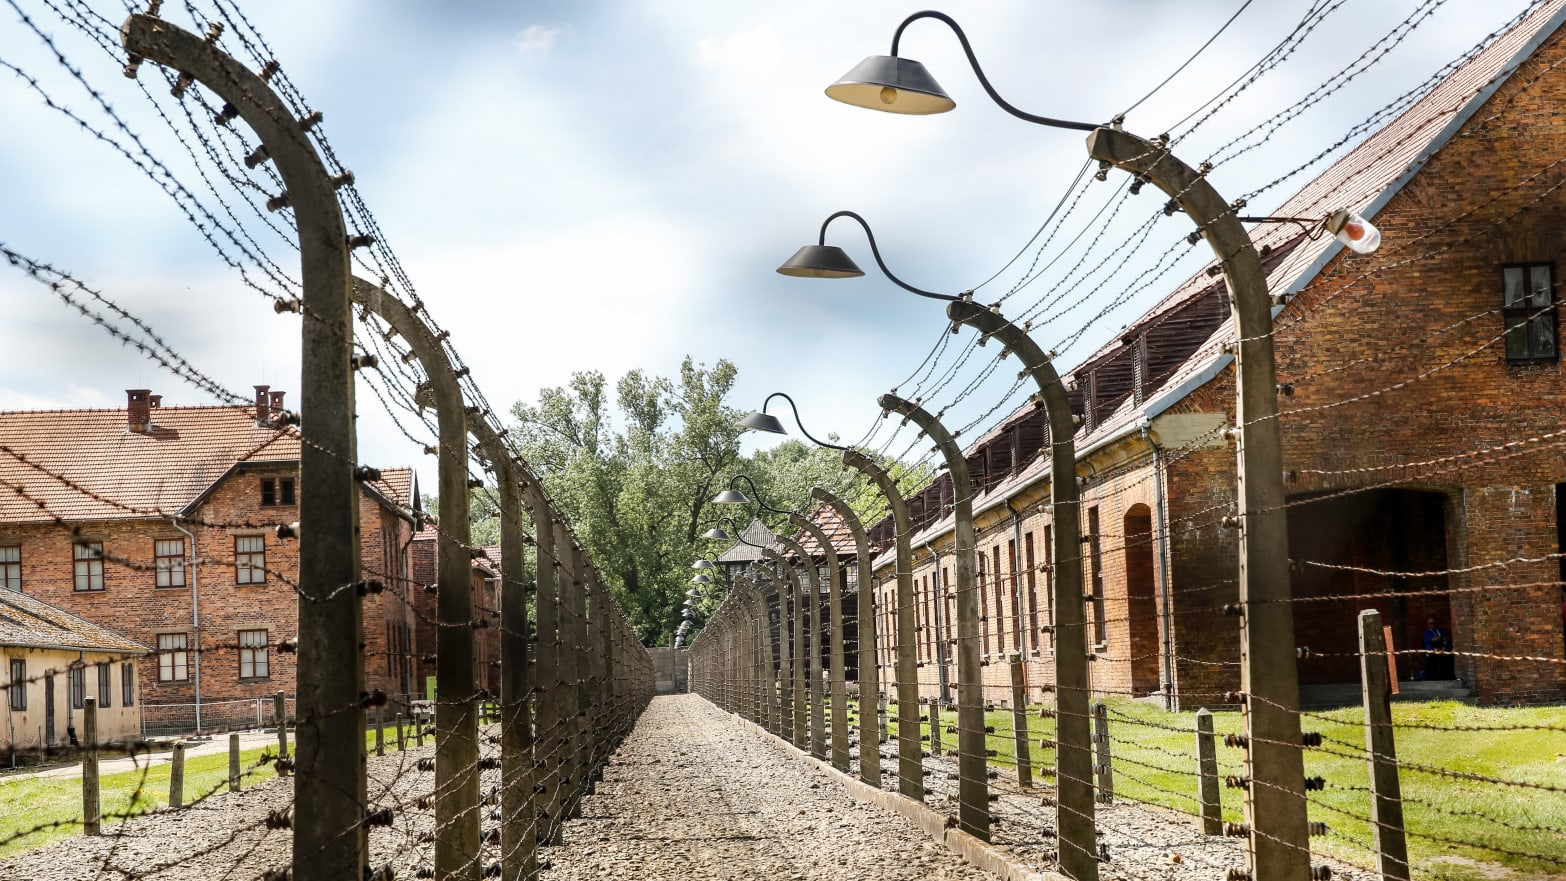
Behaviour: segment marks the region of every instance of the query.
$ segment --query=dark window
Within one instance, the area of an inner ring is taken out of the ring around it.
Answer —
[[[22,588],[21,550],[19,546],[0,547],[0,587],[20,592]]]
[[[27,708],[26,678],[27,679],[25,659],[10,659],[9,709],[24,712]]]
[[[259,584],[265,582],[265,539],[263,535],[235,536],[235,576],[236,584]]]
[[[292,506],[296,504],[295,497],[295,482],[294,478],[279,478],[279,504],[285,506]]]
[[[1038,604],[1036,574],[1037,570],[1032,532],[1024,534],[1024,556],[1026,571],[1029,639],[1029,643],[1034,653],[1037,653],[1041,634],[1038,613]]]
[[[70,668],[68,672],[68,677],[71,707],[76,710],[84,708],[85,690],[85,666],[79,664]]]
[[[264,630],[238,630],[239,647],[240,679],[264,679],[269,677],[268,648],[268,631]]]
[[[1099,532],[1099,510],[1096,505],[1088,509],[1088,539],[1092,577],[1091,588],[1095,644],[1104,645],[1107,640],[1107,631],[1105,617],[1104,588],[1102,568],[1101,542]]]
[[[120,664],[121,674],[122,698],[122,706],[129,707],[134,706],[135,700],[135,665],[131,661]]]
[[[1505,330],[1506,355],[1508,362],[1535,362],[1556,360],[1558,355],[1552,272],[1551,264],[1528,264],[1503,267],[1503,315]]]
[[[1005,587],[1001,564],[1001,552],[999,543],[992,548],[992,563],[991,570],[993,574],[996,644],[996,653],[1004,656],[1006,649],[1005,605],[1003,600],[1005,592]]]
[[[154,540],[155,558],[155,583],[157,587],[182,587],[186,585],[185,566],[185,543],[182,539],[172,539]]]
[[[276,481],[272,478],[262,478],[260,481],[260,506],[277,506],[276,487]]]
[[[981,551],[976,554],[977,566],[976,580],[979,603],[980,627],[982,638],[982,653],[987,656],[990,652],[990,625],[987,599],[986,594],[987,581],[986,576],[986,564],[987,556]]]
[[[78,542],[73,545],[74,587],[75,591],[100,591],[104,589],[103,544],[99,542]]]
[[[107,708],[112,706],[111,671],[111,665],[105,662],[97,665],[98,691],[98,703],[101,708]]]

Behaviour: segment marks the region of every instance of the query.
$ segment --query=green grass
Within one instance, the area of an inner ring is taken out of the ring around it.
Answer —
[[[1462,731],[1451,728],[1536,725],[1566,727],[1566,707],[1479,708],[1456,702],[1394,703],[1395,725],[1432,725],[1432,729],[1396,728],[1411,863],[1442,879],[1555,878],[1566,874],[1566,793],[1445,777],[1411,769],[1413,765],[1566,789],[1566,736],[1557,730]],[[1117,798],[1150,803],[1193,814],[1197,811],[1194,747],[1194,713],[1167,712],[1147,703],[1110,699],[1108,705]],[[1329,835],[1312,839],[1312,848],[1357,865],[1373,867],[1368,766],[1356,752],[1363,749],[1362,710],[1350,708],[1304,717],[1304,729],[1324,735],[1323,748],[1305,750],[1305,776],[1326,778],[1327,789],[1310,793],[1310,819],[1329,824]],[[1011,710],[986,713],[992,765],[1014,768],[1015,756]],[[1220,776],[1242,773],[1240,750],[1223,746],[1223,734],[1240,732],[1241,720],[1237,712],[1214,713]],[[1039,739],[1053,737],[1053,719],[1040,718],[1036,708],[1028,716],[1030,750],[1035,768],[1053,764],[1053,753],[1039,748]],[[1242,820],[1242,790],[1220,788],[1225,820]],[[954,709],[941,712],[942,726],[955,724]],[[941,732],[947,751],[955,747],[955,735]],[[896,737],[896,713],[890,710],[889,732]],[[1562,861],[1556,863],[1523,855],[1541,855]]]
[[[18,777],[11,779],[0,778],[0,859],[79,834],[82,813],[80,777],[59,779]],[[103,775],[100,780],[100,796],[104,827],[124,821],[124,815],[145,813],[167,805],[171,765],[164,763],[145,769]],[[229,754],[225,753],[187,758],[185,765],[184,802],[187,806],[199,797],[215,791],[226,791]],[[248,787],[276,776],[271,762],[261,763],[262,755],[275,756],[276,747],[241,751],[242,787]],[[387,753],[396,749],[396,725],[388,724],[384,732]],[[412,724],[404,724],[408,748],[413,748]],[[374,730],[367,731],[366,744],[373,754]]]

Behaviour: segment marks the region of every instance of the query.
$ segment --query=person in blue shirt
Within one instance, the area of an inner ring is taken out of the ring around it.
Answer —
[[[1453,656],[1439,653],[1452,651],[1452,642],[1450,633],[1438,625],[1433,615],[1427,618],[1422,640],[1422,646],[1427,655],[1423,680],[1449,680],[1454,678]]]

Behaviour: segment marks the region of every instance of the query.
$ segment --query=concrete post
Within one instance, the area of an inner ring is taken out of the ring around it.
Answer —
[[[405,339],[428,376],[428,393],[437,415],[439,447],[439,532],[437,538],[437,654],[435,722],[436,734],[435,818],[439,833],[434,851],[437,878],[477,880],[481,869],[479,847],[478,707],[473,669],[474,649],[467,453],[468,419],[460,382],[441,341],[416,311],[376,286],[356,277],[350,290],[355,301],[382,318]],[[385,752],[377,716],[377,756]]]
[[[399,752],[404,751],[405,747],[405,742],[403,713],[397,711],[394,715],[395,749]]]
[[[790,632],[792,619],[792,596],[791,581],[781,574],[781,565],[774,562],[773,569],[766,573],[773,584],[779,612],[778,661],[777,675],[779,702],[778,728],[774,733],[784,740],[792,740],[794,733],[795,705],[792,674],[792,657]]]
[[[1372,792],[1371,823],[1376,848],[1378,869],[1384,881],[1409,881],[1410,877],[1395,740],[1390,704],[1390,687],[1387,650],[1381,616],[1377,610],[1360,611],[1360,656],[1362,677],[1366,746]]]
[[[1249,746],[1246,755],[1248,843],[1247,854],[1252,877],[1269,881],[1307,881],[1311,873],[1300,725],[1287,533],[1271,302],[1259,255],[1236,214],[1200,173],[1174,157],[1163,143],[1154,143],[1117,129],[1097,128],[1087,138],[1089,155],[1134,174],[1142,175],[1172,197],[1173,203],[1190,217],[1217,255],[1229,290],[1235,320],[1238,448],[1239,598],[1243,613],[1241,635],[1243,714]]]
[[[1058,850],[1062,872],[1076,881],[1097,881],[1098,863],[1089,722],[1090,693],[1080,537],[1080,510],[1074,441],[1076,422],[1066,391],[1048,355],[1023,330],[994,311],[962,298],[948,304],[947,315],[954,323],[972,326],[1016,355],[1036,385],[1049,422],[1050,485],[1052,506],[1053,606],[1055,611],[1056,779],[1056,823]]]
[[[1107,707],[1103,702],[1095,702],[1092,706],[1092,713],[1094,733],[1092,738],[1096,749],[1097,802],[1101,804],[1113,804],[1113,774],[1110,737],[1108,728]]]
[[[896,580],[895,639],[898,718],[899,793],[917,800],[924,799],[923,765],[919,734],[919,694],[917,674],[917,648],[911,540],[912,526],[906,503],[893,478],[869,457],[858,451],[850,449],[843,452],[843,463],[869,477],[886,499],[893,515]]]
[[[973,520],[973,491],[965,455],[940,421],[917,404],[888,393],[877,401],[884,411],[899,413],[913,422],[933,440],[945,459],[954,487],[954,559],[958,637],[958,702],[959,828],[988,842],[990,821],[984,705],[982,693],[976,569],[976,537]]]
[[[881,785],[880,754],[874,713],[864,712],[868,701],[872,705],[880,691],[877,661],[878,637],[877,632],[878,620],[875,614],[875,586],[871,570],[868,537],[858,516],[845,501],[818,487],[812,490],[812,499],[829,505],[848,529],[853,539],[855,548],[857,602],[856,620],[858,641],[857,663],[860,716],[860,777],[863,782],[877,787]]]
[[[375,714],[375,744],[374,748],[376,757],[384,757],[385,751],[384,712],[382,708],[377,708]]]
[[[826,739],[823,685],[822,642],[825,631],[822,621],[822,609],[819,571],[812,556],[807,553],[802,546],[787,537],[778,536],[777,542],[795,555],[805,575],[803,588],[805,599],[808,664],[808,688],[810,712],[810,753],[818,759],[826,759],[828,755]]]
[[[942,755],[945,750],[943,739],[943,727],[941,717],[941,701],[937,696],[927,700],[928,713],[929,739],[930,754],[937,756]]]
[[[793,514],[790,519],[796,526],[811,535],[822,551],[827,563],[829,590],[829,624],[825,627],[817,627],[817,633],[825,631],[829,636],[831,715],[831,754],[833,766],[846,773],[849,769],[850,757],[848,732],[843,614],[841,593],[842,573],[838,554],[830,539],[818,525],[799,514]],[[819,597],[815,608],[819,608]]]
[[[364,873],[366,838],[361,821],[366,811],[364,716],[358,698],[364,689],[362,612],[356,591],[343,589],[360,578],[352,353],[352,317],[349,301],[349,249],[346,230],[333,185],[305,130],[264,80],[206,40],[150,15],[130,15],[121,30],[126,51],[193,77],[234,108],[256,134],[284,184],[298,231],[302,287],[302,375],[299,568],[298,777],[295,784],[294,854],[310,854],[294,868],[294,881],[358,878]]]
[[[1025,681],[1025,674],[1021,652],[1010,652],[1009,657],[1014,746],[1016,757],[1016,772],[1019,786],[1025,788],[1032,786],[1032,778]],[[1018,615],[1020,629],[1022,616]]]
[[[762,553],[776,565],[780,574],[789,586],[792,629],[790,658],[791,664],[791,682],[789,688],[791,699],[790,719],[792,723],[791,738],[794,745],[803,750],[808,750],[809,694],[806,681],[805,606],[803,580],[793,566],[778,553],[770,549],[763,549]]]
[[[95,836],[100,834],[101,814],[100,787],[98,756],[97,699],[89,696],[84,698],[82,741],[84,747],[82,769],[83,829],[85,835]]]
[[[238,732],[229,734],[228,751],[228,792],[239,792],[241,787],[240,738]]]
[[[580,549],[562,521],[561,534],[556,543],[567,566],[567,576],[562,582],[560,605],[561,640],[563,647],[561,658],[561,675],[566,688],[565,757],[569,785],[564,792],[564,817],[571,818],[579,816],[579,803],[585,778],[584,745],[586,738],[583,676],[586,608],[586,581]]]
[[[172,746],[171,757],[170,785],[168,803],[171,808],[179,808],[183,806],[185,752],[186,748],[184,742],[177,742]]]
[[[566,716],[559,664],[558,602],[561,564],[555,544],[556,529],[552,507],[536,485],[533,507],[537,561],[537,591],[535,599],[537,623],[535,672],[537,696],[535,754],[536,787],[534,805],[538,825],[537,840],[539,844],[558,843],[560,794],[563,788],[563,728]]]
[[[1198,763],[1198,800],[1203,834],[1211,836],[1221,835],[1223,831],[1219,778],[1217,770],[1216,751],[1212,713],[1203,707],[1195,713],[1196,735],[1196,752]]]

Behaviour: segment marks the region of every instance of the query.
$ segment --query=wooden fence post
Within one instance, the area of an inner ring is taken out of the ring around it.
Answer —
[[[375,754],[378,756],[384,756],[385,750],[384,715],[382,708],[377,708],[375,718]]]
[[[394,715],[396,750],[400,752],[404,750],[405,746],[405,739],[403,717],[402,713],[399,712]]]
[[[930,744],[930,751],[932,755],[941,755],[944,750],[942,739],[939,698],[930,698],[928,702],[928,718],[930,730],[929,740]]]
[[[1408,881],[1410,874],[1405,836],[1399,776],[1390,706],[1390,687],[1385,637],[1380,614],[1375,609],[1360,612],[1360,646],[1366,745],[1372,792],[1371,817],[1379,870],[1384,881]]]
[[[82,742],[84,747],[82,772],[83,816],[83,830],[86,835],[100,835],[101,809],[98,760],[97,711],[97,700],[93,697],[86,697],[84,701]]]
[[[277,726],[278,750],[278,758],[285,759],[289,756],[288,747],[286,700],[285,693],[279,689],[274,696],[274,720]]]
[[[168,804],[172,808],[180,808],[183,804],[183,791],[185,752],[186,748],[184,742],[176,742],[172,749],[170,783]]]
[[[1222,835],[1222,816],[1212,712],[1203,707],[1195,714],[1200,813],[1203,835]]]
[[[240,737],[238,733],[231,733],[229,737],[229,760],[228,791],[237,793],[240,789]]]
[[[1111,748],[1108,730],[1107,705],[1102,701],[1093,703],[1092,710],[1093,734],[1092,739],[1095,745],[1097,782],[1097,802],[1103,804],[1111,804],[1113,800],[1113,776],[1111,760]]]
[[[882,696],[877,698],[877,721],[879,742],[883,743],[887,742],[889,738],[888,729],[888,702],[886,697]]]

